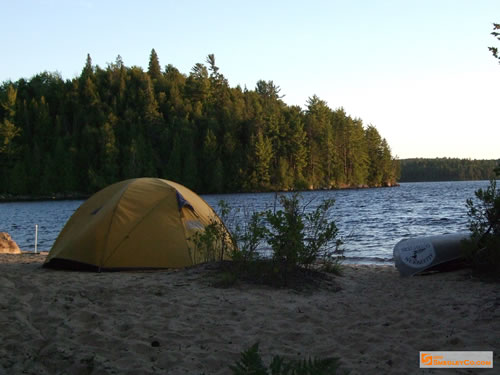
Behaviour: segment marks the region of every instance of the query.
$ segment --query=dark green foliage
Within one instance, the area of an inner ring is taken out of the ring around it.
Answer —
[[[299,194],[294,194],[289,197],[282,195],[279,200],[283,209],[276,211],[267,211],[265,215],[267,226],[265,232],[265,237],[273,252],[272,254],[273,271],[276,277],[283,285],[287,285],[289,277],[300,267],[309,268],[313,265],[322,262],[328,263],[335,258],[335,252],[341,244],[340,240],[334,241],[338,233],[338,229],[333,221],[328,220],[329,213],[334,204],[334,200],[324,200],[313,212],[305,212],[308,205],[303,203]]]
[[[341,270],[340,265],[342,258],[339,253],[339,248],[342,243],[337,237],[338,231],[334,222],[328,219],[330,211],[334,204],[334,200],[325,200],[314,210],[308,211],[299,194],[293,194],[289,197],[283,195],[279,199],[282,208],[274,211],[254,212],[250,217],[246,214],[247,218],[242,226],[239,219],[235,224],[235,217],[230,218],[230,211],[228,207],[220,204],[220,209],[232,233],[232,241],[236,245],[231,255],[232,261],[222,265],[222,279],[217,282],[217,286],[229,286],[238,280],[244,280],[256,283],[261,283],[275,286],[302,287],[310,282],[314,283],[326,277],[318,270],[339,274]],[[262,256],[263,245],[271,246],[271,256]],[[212,239],[209,243],[216,243]]]
[[[339,363],[338,358],[327,358],[323,359],[313,358],[298,360],[291,360],[277,355],[273,356],[272,360],[268,367],[265,366],[263,361],[259,352],[259,344],[257,343],[242,353],[241,354],[240,360],[229,367],[232,371],[233,375],[335,375],[339,369]],[[348,372],[344,372],[346,375]]]
[[[201,262],[213,262],[222,261],[224,254],[227,249],[226,242],[230,240],[228,234],[226,234],[224,226],[216,220],[212,220],[208,225],[206,225],[203,231],[196,232],[190,239],[194,244],[198,252],[202,256]],[[200,262],[197,258],[196,262]]]
[[[217,65],[213,53],[207,57],[206,64],[196,64],[187,76],[168,64],[163,72],[154,48],[151,53],[147,72],[138,66],[126,67],[120,56],[105,68],[93,65],[89,54],[79,77],[65,81],[57,74],[43,72],[29,79],[3,83],[0,87],[0,193],[38,195],[45,194],[92,193],[104,186],[123,179],[142,176],[169,178],[205,193],[237,191],[278,190],[387,185],[395,182],[396,168],[387,143],[370,127],[365,129],[361,120],[348,117],[342,109],[333,110],[315,95],[308,100],[306,112],[295,106],[288,106],[283,102],[279,87],[272,81],[258,81],[255,90],[232,88]]]
[[[253,212],[248,220],[244,220],[242,224],[237,224],[233,230],[233,237],[238,245],[238,251],[235,252],[232,257],[234,262],[246,264],[255,261],[259,259],[259,255],[258,251],[266,235],[266,229],[264,219],[265,213],[261,212]]]
[[[476,180],[488,180],[492,178],[494,174],[492,171],[499,161],[495,160],[477,160],[450,158],[438,158],[434,159],[408,159],[400,160],[401,175],[400,182],[433,181],[453,181]]]
[[[227,203],[221,200],[219,203],[219,220],[215,217],[211,218],[209,224],[205,226],[204,230],[195,233],[190,239],[193,243],[203,258],[202,262],[213,262],[222,261],[226,255],[235,251],[236,245],[232,236],[225,226],[224,222],[227,222],[231,211]]]
[[[491,36],[492,34],[496,39],[500,41],[500,32],[497,30],[500,30],[500,24],[494,23],[493,24],[493,32],[491,32]],[[499,64],[500,62],[500,56],[498,52],[498,48],[496,47],[488,47],[488,48],[492,53],[495,58],[499,60]]]
[[[471,240],[466,242],[465,250],[467,258],[474,267],[482,271],[491,271],[500,273],[500,189],[497,189],[496,180],[492,179],[489,186],[485,190],[480,189],[475,192],[476,200],[468,199],[467,204],[469,220],[469,229],[471,232]]]
[[[266,238],[273,251],[273,259],[277,272],[285,277],[299,265],[299,259],[305,252],[306,245],[305,240],[304,226],[298,195],[294,194],[290,199],[284,196],[280,196],[280,202],[284,208],[275,212],[270,211],[266,212],[266,219],[270,227],[266,232]]]
[[[299,264],[308,267],[318,260],[328,263],[340,259],[334,255],[342,244],[341,239],[336,239],[338,232],[335,222],[328,219],[328,216],[335,202],[332,198],[324,201],[312,212],[304,214],[305,230],[304,232],[306,244],[303,251],[299,256]]]
[[[241,353],[240,360],[230,367],[234,375],[267,375],[268,373],[266,368],[259,353],[258,342],[251,347],[247,350]]]
[[[148,73],[151,77],[153,79],[157,79],[161,78],[162,72],[161,74],[161,69],[157,53],[156,53],[155,49],[152,49],[150,56],[149,64],[148,69]]]

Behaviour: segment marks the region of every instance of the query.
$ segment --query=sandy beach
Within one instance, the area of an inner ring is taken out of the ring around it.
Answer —
[[[468,270],[440,273],[403,279],[393,266],[345,266],[344,277],[333,276],[318,289],[297,291],[244,284],[231,288],[222,289],[211,286],[213,272],[205,266],[176,271],[97,273],[57,271],[40,268],[46,255],[0,255],[0,374],[229,374],[228,366],[238,359],[241,351],[258,341],[265,361],[273,354],[289,356],[340,357],[342,368],[358,374],[494,374],[500,366],[500,289],[497,284],[478,281]],[[494,350],[494,369],[419,369],[419,351],[451,351]]]

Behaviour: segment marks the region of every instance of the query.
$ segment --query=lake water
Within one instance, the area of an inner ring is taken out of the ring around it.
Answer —
[[[475,190],[488,187],[489,181],[468,181],[460,182],[402,183],[400,187],[389,188],[302,192],[303,202],[311,202],[308,207],[313,209],[324,199],[335,199],[335,205],[331,213],[340,231],[340,235],[344,242],[344,255],[348,263],[392,263],[392,252],[395,244],[403,238],[460,232],[467,230],[467,220],[466,199],[474,197]],[[72,214],[82,204],[81,199],[70,201],[52,201],[0,203],[0,232],[8,232],[23,251],[35,251],[35,225],[39,224],[38,241],[38,250],[49,250],[63,226]],[[229,206],[240,210],[238,220],[244,220],[243,211],[258,211],[274,208],[276,195],[272,193],[247,193],[241,194],[203,195],[204,199],[215,208],[220,200],[224,200]]]

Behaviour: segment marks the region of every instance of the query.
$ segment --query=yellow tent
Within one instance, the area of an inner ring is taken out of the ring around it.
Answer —
[[[109,186],[96,193],[81,205],[68,221],[56,240],[46,259],[44,266],[59,268],[87,269],[102,270],[143,268],[177,268],[189,266],[207,261],[206,255],[196,248],[192,240],[194,234],[201,231],[213,220],[222,223],[215,212],[201,197],[182,185],[169,181],[156,178],[138,178],[119,182]],[[229,254],[223,254],[223,258],[227,259]]]

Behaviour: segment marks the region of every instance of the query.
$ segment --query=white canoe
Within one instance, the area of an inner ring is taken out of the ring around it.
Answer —
[[[430,269],[438,265],[453,261],[463,257],[462,245],[462,241],[470,238],[470,233],[457,233],[453,234],[448,234],[424,237],[405,239],[396,244],[393,252],[395,265],[399,271],[401,276],[411,276]]]

